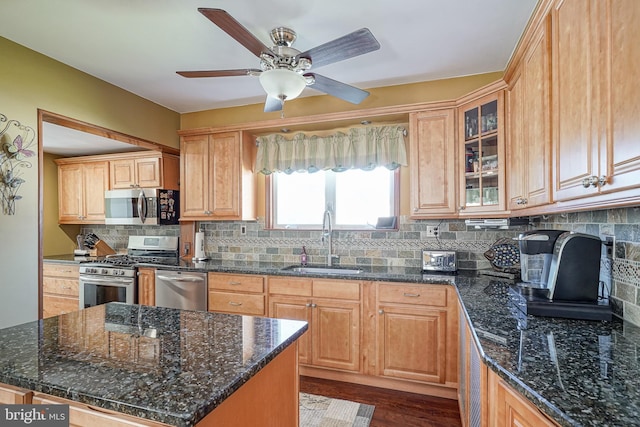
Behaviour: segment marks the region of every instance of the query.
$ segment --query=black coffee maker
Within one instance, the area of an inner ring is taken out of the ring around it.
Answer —
[[[528,314],[542,316],[592,320],[611,320],[612,314],[608,300],[599,295],[600,285],[600,270],[602,241],[596,236],[560,230],[534,230],[520,234],[519,241],[523,282],[519,283],[513,287],[520,299],[519,305]]]

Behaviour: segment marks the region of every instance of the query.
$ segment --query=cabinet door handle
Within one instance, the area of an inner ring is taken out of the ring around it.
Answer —
[[[229,281],[228,284],[234,286],[241,285],[241,282],[233,281]]]
[[[315,308],[318,306],[314,303],[312,303],[311,306],[311,308]]]
[[[384,310],[383,309],[379,309],[381,310],[378,310],[378,312],[380,315],[384,314]]]
[[[421,294],[407,293],[402,294],[406,297],[416,298],[421,296],[419,295]]]
[[[228,304],[232,306],[242,306],[242,303],[230,301]]]
[[[311,308],[312,306],[312,304],[311,303],[307,303],[304,305],[308,308]]]

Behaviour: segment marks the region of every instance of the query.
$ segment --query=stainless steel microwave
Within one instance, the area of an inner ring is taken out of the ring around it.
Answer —
[[[179,191],[171,190],[147,188],[131,188],[133,189],[109,190],[105,192],[105,224],[112,225],[163,225],[178,224],[179,208]]]

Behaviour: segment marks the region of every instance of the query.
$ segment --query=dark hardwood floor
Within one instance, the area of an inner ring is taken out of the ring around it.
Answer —
[[[370,427],[450,427],[461,426],[460,415],[457,401],[446,399],[361,385],[302,376],[300,376],[300,391],[308,393],[374,405],[375,409]]]

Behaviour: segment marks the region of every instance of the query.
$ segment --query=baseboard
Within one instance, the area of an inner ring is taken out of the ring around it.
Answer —
[[[383,377],[371,376],[355,373],[344,372],[306,366],[300,366],[299,370],[300,375],[331,380],[382,388],[443,398],[457,400],[457,390],[456,386],[426,384],[408,380],[402,380]]]

